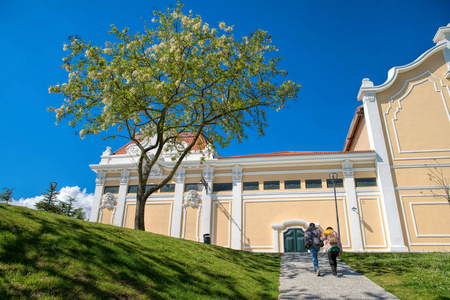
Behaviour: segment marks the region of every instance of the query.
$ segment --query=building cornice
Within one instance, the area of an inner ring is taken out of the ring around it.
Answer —
[[[414,61],[406,65],[391,68],[388,73],[388,77],[386,81],[382,84],[377,86],[367,86],[369,87],[362,86],[359,91],[357,95],[357,99],[362,102],[363,95],[367,93],[378,93],[383,91],[387,89],[392,86],[396,79],[398,75],[402,73],[407,72],[417,67],[434,54],[447,48],[447,41],[443,40],[436,45],[432,48],[425,52]]]

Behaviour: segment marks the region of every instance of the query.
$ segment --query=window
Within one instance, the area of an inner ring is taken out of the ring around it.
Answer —
[[[280,189],[280,182],[278,181],[264,181],[264,190],[271,190]]]
[[[286,181],[285,182],[285,189],[300,189],[301,187],[301,181],[299,180],[288,180]]]
[[[355,178],[355,186],[358,187],[368,187],[377,186],[376,178]]]
[[[175,190],[175,184],[167,184],[161,188],[160,191],[160,192],[167,193],[173,193]]]
[[[106,186],[104,189],[104,194],[108,193],[117,194],[118,194],[119,190],[119,186]]]
[[[199,183],[186,183],[185,186],[185,192],[187,192],[191,190],[198,191],[202,190],[201,189],[199,185]]]
[[[128,193],[137,193],[138,189],[138,185],[132,185],[128,186]]]
[[[138,185],[132,185],[128,186],[128,193],[137,193],[138,189]],[[146,191],[147,191],[152,188],[156,186],[157,185],[153,184],[151,185],[146,185]]]
[[[243,189],[244,191],[253,190],[259,190],[259,182],[244,182],[243,185]]]
[[[343,186],[343,179],[335,179],[335,187],[338,188],[342,188]],[[327,188],[333,188],[333,183],[331,179],[327,179]]]
[[[322,180],[318,179],[320,180],[305,180],[305,184],[307,189],[312,188],[322,188]]]
[[[232,191],[232,183],[214,183],[213,186],[213,191],[215,192],[228,191]]]

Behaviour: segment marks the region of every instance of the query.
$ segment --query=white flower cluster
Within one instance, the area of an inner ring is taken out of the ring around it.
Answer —
[[[94,80],[96,80],[100,79],[102,74],[101,72],[91,71],[88,73],[88,77]]]

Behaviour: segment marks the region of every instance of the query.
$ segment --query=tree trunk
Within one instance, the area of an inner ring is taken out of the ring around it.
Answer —
[[[144,214],[144,212],[146,200],[144,199],[145,185],[144,186],[144,191],[141,191],[141,187],[139,185],[138,189],[136,203],[136,209],[135,224],[134,228],[140,230],[145,231]]]

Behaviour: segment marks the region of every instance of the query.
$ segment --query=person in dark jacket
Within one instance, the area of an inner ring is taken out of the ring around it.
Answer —
[[[320,277],[320,273],[318,261],[318,254],[320,250],[322,243],[320,239],[322,232],[319,228],[316,227],[314,223],[310,223],[308,228],[305,233],[305,247],[310,250],[314,267],[314,271],[318,277],[319,275]]]
[[[334,276],[337,276],[337,258],[342,252],[342,247],[339,234],[335,231],[334,231],[332,227],[327,227],[327,228],[320,238],[323,241],[325,241],[325,251],[327,252],[330,265]]]

